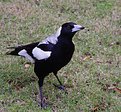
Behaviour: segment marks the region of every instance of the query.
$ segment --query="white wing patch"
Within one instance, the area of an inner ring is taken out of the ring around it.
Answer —
[[[21,50],[18,54],[21,56],[22,56],[31,61],[31,63],[34,63],[35,62],[33,58],[29,55],[25,49]]]
[[[44,51],[37,47],[35,47],[32,52],[32,53],[35,58],[39,60],[46,59],[49,57],[50,57],[51,53],[50,51]]]

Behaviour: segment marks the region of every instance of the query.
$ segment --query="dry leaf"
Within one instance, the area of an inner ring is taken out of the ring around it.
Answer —
[[[109,89],[111,89],[115,91],[120,93],[121,95],[121,89],[120,89],[116,87],[113,86],[108,88]]]
[[[113,42],[109,44],[109,46],[116,45],[121,45],[121,42],[117,41],[115,42]]]
[[[121,89],[114,86],[108,88],[109,90],[113,90],[121,94]]]
[[[85,56],[83,59],[84,61],[90,59],[92,57],[88,56]]]
[[[121,89],[117,88],[115,88],[113,89],[121,94]]]
[[[84,54],[85,55],[81,57],[82,62],[83,61],[88,60],[92,58],[92,55],[88,52]]]
[[[30,67],[30,64],[25,64],[24,66],[26,69]]]
[[[95,112],[98,111],[99,107],[97,106],[93,108],[92,107],[91,112]]]

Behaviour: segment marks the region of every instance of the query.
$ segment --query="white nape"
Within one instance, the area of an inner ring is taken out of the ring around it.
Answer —
[[[19,55],[24,57],[30,61],[32,63],[34,63],[35,62],[33,58],[29,55],[25,49],[24,49],[19,52],[18,53]]]
[[[37,59],[39,60],[46,59],[49,57],[50,57],[51,53],[50,51],[44,51],[37,47],[35,47],[32,51],[33,56]]]
[[[57,32],[53,34],[50,36],[49,36],[41,42],[40,41],[39,45],[42,44],[49,44],[49,42],[53,44],[56,44],[58,41],[58,37],[60,36],[62,27],[60,27],[57,31]]]

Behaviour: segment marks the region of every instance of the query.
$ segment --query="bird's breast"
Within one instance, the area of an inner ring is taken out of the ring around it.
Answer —
[[[58,71],[60,69],[67,64],[68,64],[72,57],[74,50],[74,44],[72,43],[60,43],[56,45],[54,46],[56,47],[54,47],[50,57],[49,57],[47,61],[48,61],[48,62],[51,66],[52,67],[55,69],[55,67]]]

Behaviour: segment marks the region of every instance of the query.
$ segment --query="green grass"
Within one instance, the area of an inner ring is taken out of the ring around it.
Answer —
[[[20,0],[1,0],[0,3],[0,112],[66,112],[121,112],[121,93],[113,90],[109,90],[109,86],[110,88],[114,84],[117,88],[121,88],[121,1],[119,0],[65,0]],[[45,80],[43,88],[44,95],[45,95],[50,106],[46,109],[40,110],[37,104],[38,86],[37,82],[38,80],[33,71],[33,64],[29,68],[25,68],[25,63],[27,63],[27,60],[17,57],[7,56],[4,54],[8,51],[7,48],[9,46],[15,46],[19,44],[24,44],[32,42],[40,41],[50,34],[54,33],[57,28],[62,24],[68,21],[72,21],[85,26],[86,29],[76,34],[73,40],[75,44],[76,48],[75,52],[71,61],[67,66],[60,70],[58,74],[63,83],[67,87],[68,95],[61,91],[59,91],[53,87],[53,83],[58,83],[53,75],[49,75]],[[89,56],[85,54],[91,54]]]

